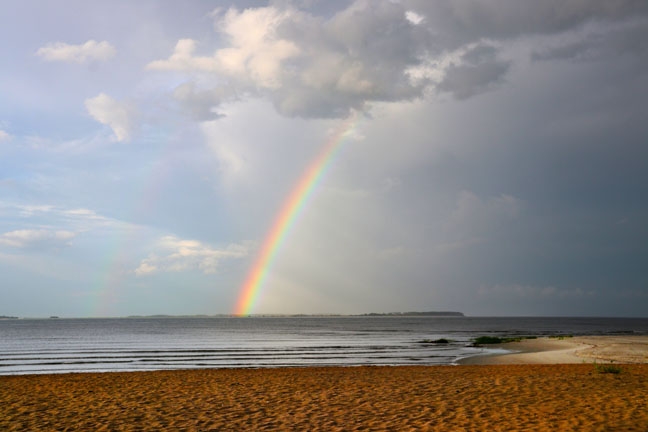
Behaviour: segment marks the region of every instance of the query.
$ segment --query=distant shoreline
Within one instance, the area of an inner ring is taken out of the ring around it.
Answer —
[[[352,316],[421,316],[444,317],[462,317],[466,316],[461,312],[445,311],[428,311],[426,312],[401,312],[379,313],[370,313],[366,314],[354,315]]]

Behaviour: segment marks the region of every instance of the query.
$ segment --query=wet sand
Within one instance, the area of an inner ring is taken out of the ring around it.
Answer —
[[[403,367],[355,367],[209,370],[9,376],[0,376],[0,430],[17,431],[53,430],[84,431],[159,430],[220,431],[426,431],[485,430],[494,431],[531,430],[648,431],[648,364],[619,364],[620,374],[600,373],[593,364],[581,362],[577,364],[524,364]],[[560,342],[561,348],[552,351],[577,348],[578,356],[585,354],[591,345],[580,348],[580,341],[553,341],[537,340],[536,344]],[[601,349],[621,340],[598,342]]]

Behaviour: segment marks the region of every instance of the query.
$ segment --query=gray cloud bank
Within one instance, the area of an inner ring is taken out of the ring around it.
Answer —
[[[430,2],[396,2],[377,8],[361,1],[319,23],[325,28],[358,11],[358,24],[341,27],[335,37],[345,42],[331,45],[358,55],[358,82],[395,84],[380,94],[352,94],[337,88],[312,93],[324,99],[309,99],[321,112],[303,105],[290,115],[342,115],[349,108],[384,107],[373,111],[377,120],[388,106],[377,101],[410,101],[416,109],[403,108],[398,120],[366,133],[367,148],[347,154],[346,180],[365,194],[343,194],[329,191],[312,217],[303,223],[321,234],[316,237],[300,232],[278,265],[278,299],[300,294],[300,287],[310,286],[314,297],[334,310],[345,303],[406,308],[413,304],[435,304],[442,308],[463,307],[466,312],[480,314],[621,315],[645,316],[648,300],[648,287],[642,263],[648,254],[648,147],[646,143],[648,115],[643,95],[648,86],[646,41],[648,37],[648,5],[644,2]],[[283,98],[304,87],[291,81],[270,94],[281,113]],[[398,180],[390,191],[374,187],[387,178]],[[410,10],[422,18],[418,25],[401,18]],[[289,275],[300,274],[301,283],[292,287]],[[389,33],[393,32],[389,42],[369,35]],[[326,274],[330,263],[335,261],[336,275]],[[402,50],[388,48],[390,42],[402,46]],[[363,40],[366,46],[349,42]]]
[[[436,2],[420,1],[385,2],[356,1],[325,17],[286,3],[259,8],[218,10],[214,12],[214,30],[226,42],[215,49],[192,39],[179,39],[169,58],[149,62],[148,70],[181,72],[191,78],[172,93],[176,100],[198,120],[216,119],[220,104],[248,95],[268,96],[280,113],[289,116],[312,117],[346,117],[351,109],[364,110],[372,103],[415,100],[431,92],[450,94],[461,100],[493,89],[505,81],[512,62],[502,54],[504,46],[522,38],[561,34],[565,35],[589,25],[603,27],[602,33],[586,36],[584,40],[571,40],[568,36],[561,44],[533,54],[534,59],[547,59],[578,55],[577,51],[595,50],[601,54],[612,49],[644,50],[645,46],[637,42],[644,33],[648,8],[643,1],[552,1],[539,2],[443,1]],[[607,42],[606,26],[634,20],[640,23],[634,27],[613,29],[615,41]]]

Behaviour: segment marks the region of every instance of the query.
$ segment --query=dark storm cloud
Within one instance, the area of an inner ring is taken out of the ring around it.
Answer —
[[[547,60],[561,60],[594,61],[613,58],[618,56],[627,55],[638,56],[638,59],[644,58],[648,47],[646,40],[648,33],[648,25],[644,20],[617,28],[612,29],[606,32],[598,32],[594,30],[583,37],[541,50],[533,50],[532,59],[540,61]]]
[[[451,93],[458,99],[465,99],[493,88],[502,81],[510,66],[510,61],[501,60],[496,57],[497,51],[494,47],[481,44],[469,50],[464,54],[460,58],[459,64],[453,64],[448,67],[446,71],[443,79],[437,86],[437,90]]]
[[[465,41],[483,38],[506,39],[525,35],[557,33],[567,31],[590,21],[605,22],[619,21],[648,14],[648,4],[641,0],[624,0],[612,2],[605,0],[584,1],[580,0],[550,0],[539,2],[529,0],[525,1],[507,0],[467,1],[459,2],[448,0],[433,2],[422,0],[406,1],[407,5],[416,11],[424,14],[430,23],[443,38],[453,41]]]

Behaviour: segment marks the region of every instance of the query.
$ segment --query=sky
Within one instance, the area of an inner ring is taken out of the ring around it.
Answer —
[[[0,28],[0,315],[86,317],[164,314],[234,314],[250,274],[261,266],[266,278],[255,287],[246,314],[343,313],[452,310],[475,316],[648,316],[648,3],[643,0],[402,0],[152,1],[25,1],[2,4]],[[318,176],[274,244],[273,259],[258,263],[277,221],[308,171],[331,143],[336,148],[316,169]]]

